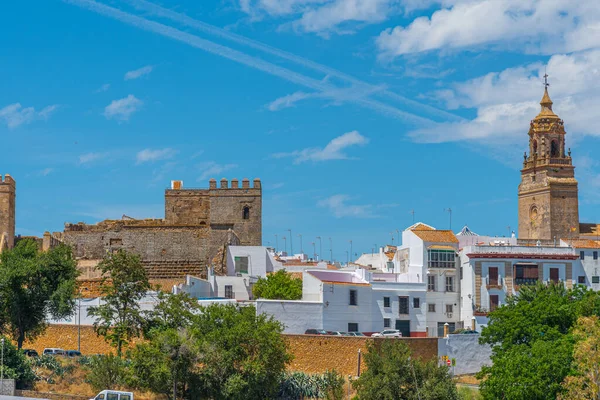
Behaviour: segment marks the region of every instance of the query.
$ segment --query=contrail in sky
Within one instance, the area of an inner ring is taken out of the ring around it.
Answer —
[[[356,92],[355,88],[340,88],[327,83],[279,66],[261,59],[182,31],[166,25],[137,16],[92,0],[62,0],[68,3],[81,7],[148,31],[183,42],[189,45],[259,70],[322,93],[324,97],[328,97],[337,100],[352,102],[366,108],[420,125],[433,125],[435,121],[401,110],[397,108],[363,96]],[[368,93],[378,90],[376,86],[368,85],[366,88],[357,88]]]
[[[192,18],[184,14],[167,9],[146,0],[122,0],[130,4],[135,8],[148,12],[156,16],[166,18],[192,28],[194,28],[205,33],[226,39],[243,45],[293,62],[303,66],[350,83],[356,86],[362,86],[366,89],[386,97],[423,110],[444,118],[454,121],[463,121],[464,119],[456,115],[416,101],[400,95],[389,90],[383,89],[360,80],[354,77],[335,69],[294,54],[245,37],[207,23]]]

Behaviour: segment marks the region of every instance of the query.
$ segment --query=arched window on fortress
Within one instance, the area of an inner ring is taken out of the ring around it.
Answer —
[[[533,143],[533,147],[532,152],[533,154],[537,154],[537,140],[534,140]]]
[[[246,205],[243,209],[243,213],[242,218],[246,220],[249,219],[250,215],[250,208],[247,206]]]

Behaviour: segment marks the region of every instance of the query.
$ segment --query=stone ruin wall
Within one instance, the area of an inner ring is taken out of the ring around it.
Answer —
[[[181,183],[165,191],[165,219],[134,219],[124,216],[122,220],[106,220],[92,226],[84,223],[66,224],[64,233],[55,235],[71,246],[78,260],[83,279],[91,279],[99,277],[96,266],[106,253],[122,249],[139,254],[148,270],[151,279],[170,279],[190,275],[205,277],[207,266],[211,265],[214,257],[224,251],[224,247],[229,244],[262,245],[262,192],[259,179],[254,181],[254,187],[250,188],[247,179],[242,182],[246,187],[240,188],[233,179],[231,189],[226,180],[221,180],[221,188],[216,188],[216,181],[211,180],[211,187],[207,189],[183,189]],[[244,207],[249,209],[248,219],[244,218]]]

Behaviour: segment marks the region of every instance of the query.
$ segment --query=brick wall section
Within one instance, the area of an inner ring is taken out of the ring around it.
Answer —
[[[101,279],[97,278],[98,279],[78,279],[78,290],[81,294],[81,298],[95,298],[103,296],[100,289],[101,283]],[[167,279],[150,279],[149,282],[153,287],[158,286],[159,290],[167,293],[171,293],[174,285],[185,283],[185,278],[181,278]]]
[[[335,369],[345,376],[349,374],[356,375],[359,348],[364,355],[366,351],[367,340],[397,340],[407,344],[415,357],[425,360],[435,359],[437,355],[437,338],[376,339],[357,337],[330,337],[307,335],[284,335],[290,346],[290,351],[295,357],[288,369],[310,373],[321,373],[329,369]],[[32,342],[26,342],[23,347],[35,349],[40,354],[46,347],[57,347],[65,349],[77,349],[77,326],[69,325],[51,325],[44,334]],[[91,326],[81,326],[81,352],[86,355],[108,353],[114,350],[102,338],[97,336]],[[363,356],[361,370],[365,369]]]

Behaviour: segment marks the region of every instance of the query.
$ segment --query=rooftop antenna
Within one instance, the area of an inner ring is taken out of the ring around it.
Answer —
[[[410,213],[412,214],[412,223],[414,226],[415,220],[415,212],[413,208]]]
[[[452,209],[450,208],[445,209],[443,210],[449,212],[449,224],[450,228],[448,229],[452,230]]]

